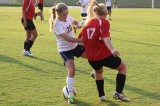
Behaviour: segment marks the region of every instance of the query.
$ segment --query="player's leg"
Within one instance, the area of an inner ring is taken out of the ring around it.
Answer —
[[[121,100],[127,102],[129,101],[129,99],[123,95],[123,91],[126,79],[126,70],[127,70],[126,66],[123,61],[122,61],[120,57],[116,56],[116,57],[112,55],[110,56],[103,60],[105,61],[103,62],[105,66],[110,68],[112,69],[116,69],[118,72],[116,78],[116,91],[114,95],[114,98],[120,99]]]
[[[64,60],[64,65],[66,66],[68,73],[66,80],[67,86],[69,92],[68,99],[68,104],[74,104],[75,103],[73,94],[72,90],[73,92],[74,82],[75,70],[74,59],[73,50],[65,52],[60,52],[60,54],[62,58],[63,62]]]
[[[103,68],[100,69],[95,71],[95,80],[97,87],[97,88],[99,95],[99,99],[104,102],[106,101],[106,99],[104,91],[104,85],[103,72]]]
[[[38,35],[37,32],[37,30],[35,29],[30,31],[31,35],[31,37],[30,37],[25,50],[30,53],[27,54],[29,55],[27,56],[33,56],[33,55],[30,51],[31,47],[32,47],[34,42]]]
[[[125,64],[122,60],[121,63],[118,67],[119,68],[116,68],[118,71],[116,78],[116,93],[114,94],[114,98],[119,99],[126,102],[129,102],[129,99],[128,98],[124,96],[123,91],[126,79],[126,73],[127,69]]]
[[[104,86],[103,71],[103,66],[101,60],[99,61],[89,61],[89,63],[95,71],[94,72],[95,80],[98,92],[99,96],[99,99],[104,102],[106,101],[106,99],[104,91]]]
[[[65,64],[66,67],[68,71],[68,75],[66,79],[67,86],[69,94],[68,99],[68,104],[75,104],[74,98],[73,95],[74,97],[73,93],[74,83],[75,69],[74,60],[72,59],[68,59]]]
[[[27,18],[27,26],[25,27],[26,33],[26,37],[27,35],[25,42],[24,41],[24,46],[25,50],[23,51],[23,55],[30,56],[31,56],[32,58],[33,54],[31,54],[30,49],[32,46],[35,39],[36,36],[37,38],[37,32],[34,24],[32,20],[28,20]],[[22,22],[23,24],[23,19]]]
[[[25,30],[26,34],[26,38],[24,42],[24,51],[26,48],[28,43],[31,36],[31,32],[29,30]]]
[[[27,46],[29,42],[29,40],[31,36],[31,32],[29,30],[25,30],[26,32],[26,38],[24,42],[24,49],[22,53],[22,55],[27,56],[32,56],[29,51],[26,50]]]
[[[109,6],[107,7],[109,18],[110,21],[111,19],[111,6]]]

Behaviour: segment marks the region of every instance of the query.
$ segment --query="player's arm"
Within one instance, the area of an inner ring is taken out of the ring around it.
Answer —
[[[114,56],[120,55],[119,54],[119,53],[113,46],[111,42],[110,35],[110,25],[108,21],[104,21],[101,26],[101,37],[107,47],[111,52]]]
[[[120,55],[119,54],[119,52],[113,47],[111,42],[110,37],[106,37],[104,38],[103,39],[103,40],[105,44],[114,56]]]
[[[71,37],[66,34],[68,33],[64,33],[59,35],[62,36],[65,40],[69,42],[82,43],[82,39],[76,38]]]
[[[26,27],[27,25],[26,17],[26,13],[28,5],[28,1],[24,1],[22,7],[22,15],[23,19],[24,23],[23,21],[23,26]]]
[[[23,25],[25,28],[27,26],[26,15],[26,14],[25,10],[22,10],[23,20],[24,20]]]
[[[76,26],[76,28],[79,28],[77,29],[82,28],[82,26],[80,22],[76,20],[74,20],[72,24]]]

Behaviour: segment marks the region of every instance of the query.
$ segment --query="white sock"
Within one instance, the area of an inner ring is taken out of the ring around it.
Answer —
[[[68,97],[69,99],[71,95],[72,96],[73,96],[73,92],[74,82],[74,78],[67,77],[66,80],[67,85],[69,94]]]

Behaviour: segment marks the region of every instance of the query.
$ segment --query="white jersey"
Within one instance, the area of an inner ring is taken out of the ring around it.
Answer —
[[[89,3],[90,0],[81,0],[77,1],[79,2],[83,5],[85,5],[85,7],[82,7],[81,12],[82,13],[87,13],[87,10]]]
[[[72,31],[72,24],[74,21],[74,19],[70,16],[68,15],[66,19],[66,22],[60,21],[57,17],[56,19],[54,23],[55,23],[53,26],[54,32],[56,37],[58,49],[59,52],[72,50],[73,49],[79,44],[77,43],[69,42],[64,39],[60,34],[67,33],[67,36],[74,37],[75,39],[75,37]]]
[[[106,7],[110,7],[109,6],[111,7],[111,0],[107,0],[106,5]]]

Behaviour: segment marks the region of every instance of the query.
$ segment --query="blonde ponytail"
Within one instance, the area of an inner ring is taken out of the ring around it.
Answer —
[[[50,29],[49,29],[51,33],[54,29],[53,29],[55,18],[56,20],[56,14],[59,13],[63,12],[63,10],[68,9],[67,5],[64,3],[58,3],[57,5],[52,7],[50,11],[51,13],[50,20],[49,18]]]
[[[96,0],[91,0],[91,2],[87,10],[87,17],[85,23],[85,25],[91,20],[96,17],[94,16],[96,15],[101,16],[105,14],[106,16],[107,14],[107,10],[106,6],[102,3],[98,4]]]
[[[53,25],[56,18],[56,14],[55,7],[52,7],[50,11],[51,13],[50,20],[49,18],[50,29],[49,29],[51,33],[53,30]]]
[[[84,22],[85,25],[91,20],[95,17],[94,14],[93,8],[97,3],[97,1],[95,0],[90,0],[90,3],[87,10],[87,17],[85,23]]]

